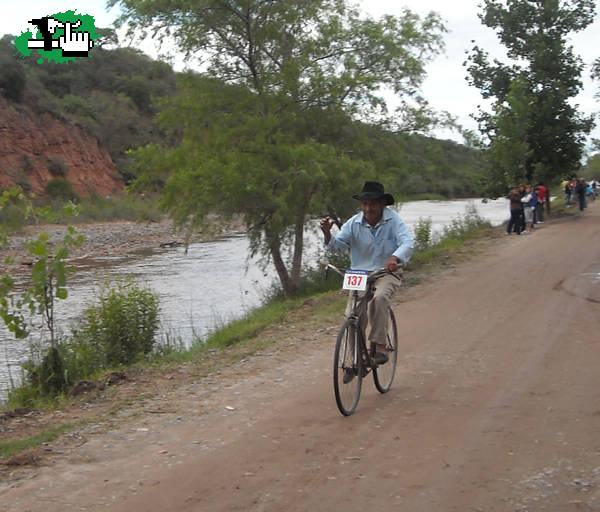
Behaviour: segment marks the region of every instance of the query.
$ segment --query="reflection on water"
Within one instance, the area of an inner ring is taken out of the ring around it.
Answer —
[[[77,272],[70,280],[68,300],[57,302],[57,317],[62,328],[68,333],[68,323],[79,315],[87,303],[93,302],[100,287],[110,281],[129,276],[158,293],[160,299],[162,330],[164,334],[188,344],[234,318],[238,318],[261,303],[265,293],[276,279],[276,274],[270,265],[264,272],[256,261],[246,262],[250,244],[245,236],[237,236],[211,242],[192,244],[186,254],[184,248],[159,249],[117,258],[88,259],[77,262]],[[436,202],[432,200],[400,204],[400,214],[410,227],[423,218],[431,218],[433,229],[439,231],[452,220],[465,213],[466,201]],[[19,365],[29,356],[26,341],[14,341],[4,327],[0,325],[0,340],[4,349],[0,355],[0,398],[8,385],[8,365],[12,370],[13,378],[17,378]],[[486,203],[474,202],[480,215],[496,225],[508,218],[508,207],[505,199]],[[315,230],[307,239],[305,260],[313,258],[321,237]]]

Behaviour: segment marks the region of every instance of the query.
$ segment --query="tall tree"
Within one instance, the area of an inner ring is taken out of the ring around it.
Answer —
[[[424,65],[441,50],[443,26],[438,16],[432,13],[422,19],[406,9],[401,17],[386,16],[379,20],[364,17],[344,0],[198,0],[192,3],[175,0],[111,0],[125,9],[123,17],[134,31],[151,29],[155,35],[171,35],[186,54],[203,60],[206,70],[205,77],[183,77],[180,97],[164,105],[162,124],[182,133],[183,144],[172,150],[150,145],[137,153],[140,165],[155,172],[162,179],[166,177],[165,206],[179,225],[198,226],[210,211],[242,215],[248,227],[254,252],[260,252],[273,261],[286,295],[295,294],[299,283],[306,221],[311,216],[330,213],[340,219],[350,214],[349,192],[368,177],[378,177],[371,167],[353,156],[360,143],[351,120],[403,120],[410,125],[423,122],[422,111],[388,112],[379,88],[388,87],[403,99],[413,98],[419,105],[418,89],[424,77]]]
[[[509,171],[504,184],[492,180],[496,187],[495,193],[504,192],[498,188],[523,176],[527,181],[556,182],[570,172],[580,167],[585,137],[593,127],[592,117],[583,116],[571,102],[583,86],[580,77],[584,65],[567,41],[569,34],[585,29],[593,20],[595,12],[595,0],[484,0],[480,18],[485,25],[496,30],[501,43],[505,46],[510,63],[490,62],[487,53],[476,45],[472,50],[467,62],[470,83],[480,89],[483,98],[493,100],[495,104],[494,113],[479,112],[480,128],[489,139],[491,147],[497,151],[490,152],[492,167],[498,169],[499,147],[506,147],[506,140],[519,147],[524,141],[527,146],[522,164]],[[517,102],[515,94],[518,89],[520,98]],[[516,130],[515,122],[523,125]]]
[[[511,83],[505,103],[494,105],[493,116],[495,127],[495,135],[492,139],[487,152],[487,158],[490,164],[488,187],[492,193],[500,195],[506,191],[506,187],[509,182],[517,184],[532,180],[525,173],[528,162],[532,155],[532,150],[528,141],[528,129],[531,121],[533,101],[527,89],[527,83],[521,78],[517,78]]]

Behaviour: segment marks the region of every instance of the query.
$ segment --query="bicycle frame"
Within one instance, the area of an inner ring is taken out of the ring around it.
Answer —
[[[369,301],[373,296],[373,291],[374,281],[370,284],[369,288],[363,297],[358,298],[358,293],[356,290],[352,291],[352,305],[350,314],[348,318],[355,327],[358,334],[358,350],[359,354],[363,359],[364,368],[368,370],[378,367],[371,355],[366,343],[366,329],[367,321],[366,319],[361,323],[360,318],[367,315],[367,305]],[[358,356],[355,353],[355,358]]]

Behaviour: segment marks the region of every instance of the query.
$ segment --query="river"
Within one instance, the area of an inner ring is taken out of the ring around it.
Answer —
[[[240,235],[209,242],[191,244],[187,252],[183,248],[157,249],[124,258],[90,260],[77,266],[77,272],[69,282],[69,298],[64,301],[57,301],[57,313],[61,330],[65,332],[87,304],[92,303],[103,285],[124,277],[133,277],[138,283],[155,291],[159,297],[161,313],[161,339],[175,340],[187,346],[200,337],[260,305],[265,295],[276,280],[276,274],[271,265],[263,270],[256,260],[248,261],[249,245],[247,237]],[[505,199],[486,202],[472,200],[448,201],[418,201],[399,204],[399,214],[411,228],[422,219],[430,218],[434,232],[439,232],[454,219],[464,215],[469,204],[475,206],[479,215],[497,226],[508,218],[508,206]],[[20,377],[20,364],[27,359],[30,352],[29,341],[15,340],[5,328],[0,326],[0,399],[5,398],[11,375],[16,382]],[[315,259],[321,245],[317,225],[313,223],[307,234],[305,260]]]

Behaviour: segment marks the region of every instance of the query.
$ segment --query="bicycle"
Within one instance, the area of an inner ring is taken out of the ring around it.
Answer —
[[[368,273],[364,271],[343,271],[328,263],[325,265],[344,277],[344,289],[349,289],[351,294],[350,314],[341,327],[336,342],[334,356],[333,376],[335,397],[338,408],[345,417],[354,413],[358,404],[362,387],[362,379],[372,371],[375,385],[380,394],[387,393],[391,387],[394,378],[398,352],[397,322],[390,306],[389,310],[386,342],[388,353],[388,361],[380,366],[375,361],[375,344],[367,348],[366,321],[360,321],[362,316],[367,314],[367,304],[374,294],[376,280],[388,272],[383,269]],[[365,291],[363,296],[359,297],[359,291]]]

